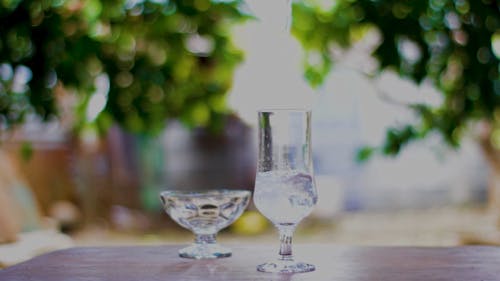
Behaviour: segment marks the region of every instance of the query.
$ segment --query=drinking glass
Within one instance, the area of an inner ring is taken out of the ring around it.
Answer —
[[[257,209],[275,225],[279,231],[281,243],[278,260],[258,265],[257,270],[263,272],[291,273],[302,272],[307,272],[315,270],[315,266],[307,263],[294,261],[292,253],[292,236],[297,224],[305,217],[309,215],[318,199],[313,173],[311,142],[311,128],[310,124],[311,114],[310,110],[294,109],[277,109],[275,110],[262,110],[258,112],[259,140],[258,164],[254,194],[254,202]]]
[[[179,250],[179,256],[184,258],[201,259],[211,259],[227,257],[232,255],[231,249],[219,245],[216,241],[216,235],[218,231],[226,227],[235,221],[243,212],[247,206],[250,200],[251,192],[246,190],[223,190],[221,189],[202,192],[182,191],[167,191],[161,192],[160,197],[165,210],[170,217],[180,225],[192,231],[195,235],[195,242],[190,246]]]

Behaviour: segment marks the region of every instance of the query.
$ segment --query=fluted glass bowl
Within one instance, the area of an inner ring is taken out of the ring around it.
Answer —
[[[193,244],[183,249],[179,250],[179,256],[184,258],[201,259],[210,259],[228,257],[232,254],[231,249],[219,245],[216,241],[216,236],[218,231],[228,226],[236,220],[243,212],[248,205],[251,196],[251,192],[246,190],[229,190],[223,189],[203,192],[195,192],[174,190],[161,192],[160,197],[166,212],[173,220],[183,227],[192,231],[195,235],[195,240]]]

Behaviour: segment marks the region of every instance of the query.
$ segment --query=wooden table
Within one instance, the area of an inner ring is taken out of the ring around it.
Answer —
[[[473,246],[446,248],[397,247],[361,247],[326,245],[296,245],[296,254],[301,260],[313,263],[317,266],[317,270],[311,273],[289,274],[273,274],[256,272],[255,267],[258,263],[275,257],[276,245],[233,245],[233,257],[216,260],[192,260],[179,258],[176,254],[181,245],[161,246],[113,247],[101,248],[75,248],[49,253],[0,271],[0,281],[58,281],[62,280],[73,281],[108,281],[191,280],[331,280],[339,281],[360,280],[402,281],[407,280],[460,280],[475,281],[500,280],[500,247],[477,247]]]

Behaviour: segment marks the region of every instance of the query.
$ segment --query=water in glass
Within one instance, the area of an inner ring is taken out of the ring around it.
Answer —
[[[309,272],[315,270],[315,266],[308,263],[294,261],[292,253],[292,238],[296,225],[304,218],[310,214],[318,199],[313,173],[310,124],[311,112],[307,110],[295,109],[279,109],[274,110],[262,110],[258,112],[259,136],[259,151],[254,196],[254,203],[258,210],[278,228],[280,235],[280,241],[279,258],[275,261],[263,263],[257,266],[257,270],[264,272],[287,273]]]

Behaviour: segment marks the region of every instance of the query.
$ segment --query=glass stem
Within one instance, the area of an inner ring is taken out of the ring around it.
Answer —
[[[280,246],[279,255],[280,255],[279,259],[285,261],[291,261],[293,260],[292,247],[292,238],[295,226],[293,225],[289,225],[291,226],[279,226],[280,240]]]
[[[195,239],[195,243],[198,244],[215,244],[216,242],[216,235],[214,234],[196,234]]]

